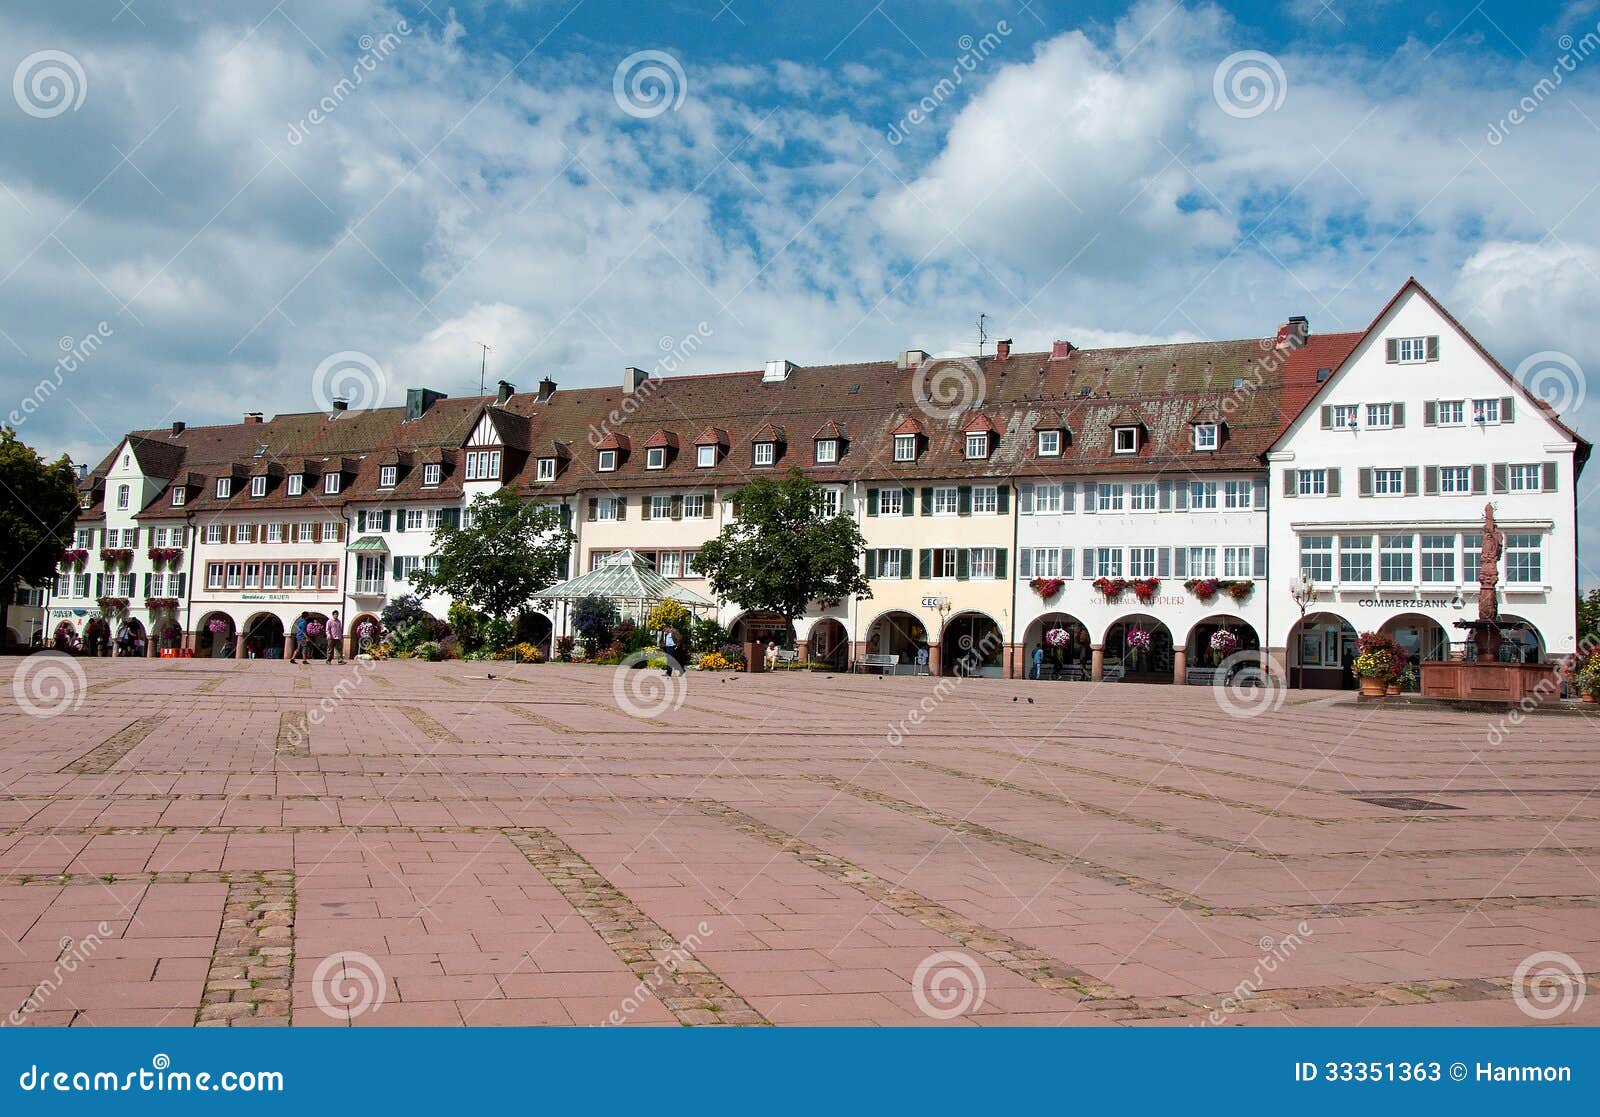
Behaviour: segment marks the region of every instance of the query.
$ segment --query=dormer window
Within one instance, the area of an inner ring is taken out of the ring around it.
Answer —
[[[611,472],[617,470],[617,462],[618,452],[612,449],[598,451],[597,470],[601,472]]]
[[[92,506],[93,500],[93,496],[92,492],[85,492],[82,496],[80,502],[80,507],[86,509]]]
[[[910,462],[915,460],[916,454],[916,435],[912,434],[895,435],[894,442],[894,462]]]
[[[440,463],[429,463],[424,465],[422,485],[427,486],[436,486],[441,482],[442,468]]]
[[[1057,430],[1042,430],[1037,432],[1037,452],[1039,456],[1046,457],[1061,456],[1061,432]]]
[[[647,448],[646,457],[646,469],[651,470],[659,470],[664,468],[666,464],[666,447],[655,446]]]
[[[176,487],[172,490],[171,501],[172,506],[177,507],[185,506],[186,500],[186,489],[181,485]]]
[[[815,463],[820,464],[835,464],[838,460],[838,440],[831,438],[817,440],[815,444]]]
[[[773,465],[776,459],[776,443],[769,441],[762,441],[753,443],[753,465],[760,467]]]
[[[717,460],[717,446],[712,444],[697,446],[697,468],[704,468],[715,467]]]
[[[263,475],[251,477],[250,494],[253,498],[265,497],[267,490],[267,477]]]
[[[501,450],[483,450],[481,451],[471,451],[466,454],[465,480],[470,481],[477,480],[484,481],[501,479]]]
[[[380,488],[392,488],[396,485],[398,469],[397,466],[381,466],[379,472],[379,477],[378,484]]]
[[[292,496],[298,496],[303,494],[304,490],[305,476],[301,473],[296,473],[288,476],[286,486],[287,495]]]
[[[341,474],[336,471],[328,472],[324,477],[323,490],[324,495],[335,495],[340,492],[341,484]]]
[[[1118,454],[1133,454],[1138,452],[1138,428],[1133,426],[1114,427],[1114,452]]]
[[[1199,423],[1194,426],[1194,450],[1199,451],[1214,451],[1218,449],[1219,443],[1219,429],[1216,423]]]
[[[231,478],[223,477],[217,479],[216,486],[216,495],[217,499],[227,499],[231,497]]]
[[[536,480],[543,482],[553,481],[556,477],[557,467],[556,459],[552,457],[546,457],[537,459],[537,469]]]
[[[980,460],[988,458],[990,449],[988,432],[974,431],[966,433],[965,442],[965,457],[969,460]]]

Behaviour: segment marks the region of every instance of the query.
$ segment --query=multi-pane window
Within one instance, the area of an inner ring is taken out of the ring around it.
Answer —
[[[1096,550],[1096,574],[1101,577],[1121,577],[1123,572],[1123,550],[1119,548],[1102,548]]]
[[[681,557],[679,552],[673,551],[667,551],[659,553],[657,565],[658,573],[665,577],[676,578],[680,576],[681,564]]]
[[[916,437],[913,433],[905,435],[896,435],[894,439],[894,461],[899,462],[909,462],[915,460]]]
[[[1189,484],[1190,507],[1192,510],[1215,509],[1217,505],[1217,483],[1213,481],[1194,481]]]
[[[1120,427],[1114,429],[1114,452],[1120,454],[1132,454],[1137,452],[1138,446],[1138,427]]]
[[[1396,348],[1397,356],[1399,363],[1413,363],[1425,361],[1427,357],[1427,337],[1410,337],[1397,339]]]
[[[1449,583],[1455,582],[1455,536],[1451,534],[1425,534],[1420,537],[1421,563],[1421,578],[1422,582]]]
[[[425,509],[405,509],[402,514],[405,518],[405,529],[409,531],[423,530],[425,525]]]
[[[261,563],[253,562],[244,564],[244,589],[256,589],[260,587],[261,571]]]
[[[1129,485],[1129,508],[1134,511],[1155,511],[1158,506],[1158,486],[1156,482],[1134,482]]]
[[[615,471],[617,467],[617,451],[612,449],[599,451],[597,458],[597,472],[608,472]],[[469,467],[467,479],[473,480],[471,455],[469,455]]]
[[[664,469],[666,462],[666,449],[662,447],[649,447],[646,452],[646,468],[650,470]]]
[[[290,496],[298,496],[303,494],[305,478],[303,474],[297,473],[288,476],[286,482],[286,493]]]
[[[716,463],[716,455],[717,447],[713,444],[697,446],[697,468],[704,468],[713,467]]]
[[[323,541],[333,541],[338,539],[340,535],[340,521],[323,521],[320,539]]]
[[[1211,578],[1217,576],[1217,548],[1210,546],[1188,548],[1187,569],[1189,576],[1199,578]]]
[[[1128,549],[1128,566],[1129,576],[1135,578],[1150,578],[1156,576],[1157,568],[1157,549],[1153,547],[1133,547]]]
[[[1122,511],[1124,504],[1124,486],[1120,483],[1099,483],[1097,491],[1097,506],[1100,511]]]
[[[1506,579],[1508,583],[1537,583],[1542,581],[1541,538],[1539,534],[1525,533],[1509,533],[1505,535]]]
[[[1497,424],[1501,421],[1500,404],[1499,397],[1473,400],[1473,422],[1486,425]]]
[[[683,497],[683,515],[687,518],[704,518],[706,509],[707,497],[703,494],[690,494]]]
[[[231,495],[231,479],[225,477],[217,479],[215,492],[218,499],[228,499]]]
[[[903,574],[902,561],[902,551],[898,548],[879,549],[877,553],[877,567],[878,577],[885,578],[901,578]]]
[[[482,451],[471,451],[466,454],[465,473],[465,480],[499,480],[501,475],[501,450],[484,450]],[[599,455],[601,471],[614,470],[616,450],[601,450]],[[611,465],[605,465],[608,454],[611,459]]]
[[[316,526],[312,521],[302,521],[297,525],[296,534],[296,542],[305,543],[317,541]]]
[[[226,568],[226,588],[232,590],[240,589],[242,585],[243,571],[243,563],[227,563]]]
[[[1465,400],[1450,400],[1448,401],[1437,401],[1435,405],[1436,413],[1435,423],[1442,426],[1459,425],[1464,422],[1465,408]]]
[[[1339,542],[1340,556],[1340,581],[1348,583],[1369,584],[1373,582],[1373,540],[1371,535],[1342,535]]]
[[[262,585],[264,589],[276,589],[279,585],[279,573],[280,567],[278,563],[273,562],[263,564]]]
[[[1218,449],[1219,437],[1217,424],[1197,424],[1194,428],[1194,447],[1198,452]]]
[[[1304,469],[1298,471],[1296,478],[1298,495],[1303,497],[1327,495],[1327,469]]]
[[[959,510],[958,489],[953,487],[936,487],[933,491],[933,515],[957,515]]]
[[[687,578],[694,578],[698,576],[693,566],[693,564],[697,551],[684,551],[682,554],[682,577]]]
[[[935,560],[933,564],[933,577],[943,579],[952,579],[958,576],[958,551],[952,548],[948,548],[943,550],[935,552]]]
[[[826,517],[838,516],[841,512],[842,496],[842,490],[836,487],[825,487],[820,490],[819,498],[822,515]]]
[[[1249,510],[1253,504],[1253,482],[1246,480],[1230,480],[1223,483],[1224,508],[1231,510]]]
[[[266,525],[266,531],[265,542],[270,543],[283,543],[283,530],[284,524],[273,522]]]
[[[1222,548],[1223,568],[1222,575],[1227,578],[1244,579],[1252,577],[1252,549],[1248,546],[1226,546]]]
[[[1406,534],[1382,535],[1380,549],[1380,581],[1387,583],[1408,583],[1414,580],[1414,564],[1413,536]]]
[[[903,514],[903,491],[897,488],[879,490],[879,511],[881,515],[892,516]]]
[[[652,519],[669,519],[671,516],[672,496],[663,494],[654,494],[649,497],[649,511]]]
[[[1511,492],[1538,492],[1542,490],[1542,467],[1537,464],[1513,464],[1508,467],[1508,487]]]
[[[974,488],[972,492],[972,510],[974,514],[996,514],[998,507],[998,489],[994,486],[980,486]]]
[[[1061,577],[1061,551],[1057,548],[1038,548],[1031,551],[1031,577]]]
[[[818,464],[832,464],[838,460],[838,441],[834,439],[818,439],[815,445],[815,459]]]
[[[250,495],[254,498],[265,497],[267,490],[267,484],[268,478],[264,475],[259,475],[251,478],[250,487]]]
[[[340,492],[341,484],[341,474],[335,470],[324,475],[323,493],[326,495],[334,495]]]
[[[223,525],[213,522],[207,524],[205,528],[205,542],[208,544],[221,544],[223,541]]]
[[[321,589],[326,590],[333,590],[338,588],[337,563],[327,562],[321,564]]]
[[[618,519],[618,508],[619,498],[603,497],[597,499],[596,508],[596,520],[601,521],[613,521]]]
[[[1331,409],[1332,427],[1337,428],[1356,428],[1359,423],[1359,404],[1346,404],[1344,405],[1333,405]]]
[[[965,446],[965,455],[967,459],[982,459],[988,457],[989,447],[989,435],[985,432],[970,432],[966,435]]]
[[[282,588],[286,590],[292,590],[299,587],[299,564],[290,562],[282,564]]]
[[[93,536],[93,529],[80,528],[75,530],[75,547],[82,549],[87,549],[92,546]]]
[[[223,582],[223,565],[219,563],[208,564],[207,573],[207,588],[211,590],[221,589]]]
[[[1061,451],[1061,432],[1056,430],[1044,430],[1038,432],[1037,437],[1038,455],[1043,456],[1059,456]]]
[[[390,488],[394,487],[397,481],[397,473],[398,471],[396,466],[381,466],[379,472],[379,478],[378,483],[380,488]]]
[[[423,478],[422,482],[424,486],[434,486],[440,484],[442,473],[441,463],[426,463],[423,468]]]
[[[1469,583],[1476,583],[1480,575],[1480,567],[1482,536],[1481,532],[1463,534],[1461,538],[1462,546],[1462,581]]]
[[[1450,466],[1438,468],[1439,490],[1441,494],[1467,494],[1471,492],[1471,468],[1466,466]]]
[[[754,443],[753,464],[757,466],[769,466],[774,463],[776,444],[770,441]]]
[[[970,548],[969,561],[969,576],[973,578],[991,579],[995,577],[997,568],[996,549],[992,547]]]
[[[1377,495],[1404,495],[1404,471],[1399,468],[1374,468],[1372,472],[1372,492]]]
[[[1375,403],[1367,405],[1366,423],[1369,428],[1383,429],[1393,426],[1393,405],[1388,403]]]
[[[131,487],[127,485],[118,485],[116,505],[119,510],[125,510],[129,508],[131,496]]]
[[[186,488],[180,485],[173,488],[171,502],[174,507],[180,507],[186,505]]]
[[[1036,485],[1034,492],[1034,512],[1040,514],[1049,514],[1060,513],[1063,508],[1063,498],[1062,489],[1059,484],[1048,483]]]
[[[1300,537],[1300,568],[1313,582],[1324,583],[1331,583],[1333,570],[1333,537],[1329,535],[1308,535]]]

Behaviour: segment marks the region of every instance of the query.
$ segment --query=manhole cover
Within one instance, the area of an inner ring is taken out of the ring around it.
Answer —
[[[1413,797],[1358,797],[1357,800],[1390,809],[1406,811],[1443,810],[1460,810],[1465,808]]]

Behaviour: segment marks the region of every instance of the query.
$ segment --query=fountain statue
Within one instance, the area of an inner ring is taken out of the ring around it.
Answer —
[[[1501,640],[1497,592],[1499,559],[1502,551],[1502,540],[1495,521],[1493,507],[1492,503],[1485,504],[1479,575],[1478,625],[1472,627],[1478,662],[1493,662],[1497,661]]]

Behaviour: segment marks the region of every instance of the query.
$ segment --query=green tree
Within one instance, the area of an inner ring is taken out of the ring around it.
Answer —
[[[420,595],[445,594],[494,619],[507,620],[523,610],[533,595],[561,579],[575,536],[562,522],[559,508],[525,502],[508,488],[476,498],[469,507],[468,526],[442,525],[435,533],[433,543],[438,568],[413,574],[413,586]]]
[[[1580,649],[1600,646],[1600,589],[1591,589],[1587,594],[1579,598],[1577,609],[1577,624]]]
[[[17,439],[11,427],[0,427],[0,634],[5,631],[8,609],[19,585],[43,585],[53,579],[62,551],[72,544],[79,503],[73,466],[65,454],[48,465],[34,449]]]
[[[792,625],[814,599],[828,607],[850,596],[871,597],[871,589],[860,562],[866,545],[858,524],[850,515],[829,515],[824,511],[821,488],[795,468],[779,481],[761,477],[744,485],[734,495],[738,518],[702,546],[695,559],[696,569],[706,576],[714,594],[748,608],[771,611]]]

